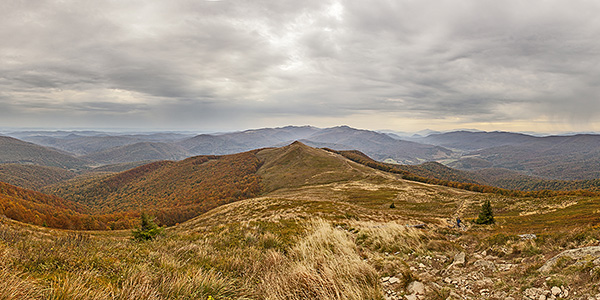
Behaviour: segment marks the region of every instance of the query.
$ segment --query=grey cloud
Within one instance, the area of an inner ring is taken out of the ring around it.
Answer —
[[[167,126],[169,122],[200,126],[230,118],[248,127],[257,119],[284,116],[301,120],[306,117],[337,118],[359,114],[395,113],[403,118],[440,119],[457,117],[472,122],[522,120],[545,117],[566,122],[600,122],[592,111],[598,107],[600,65],[596,62],[600,52],[600,22],[596,21],[600,5],[592,1],[412,1],[178,1],[174,2],[118,1],[82,5],[75,1],[11,1],[0,3],[0,85],[3,91],[2,103],[13,110],[26,113],[28,109],[52,109],[57,123],[72,112],[98,117],[88,119],[100,122],[109,111],[138,116],[127,120],[112,116],[113,121],[130,125],[133,119],[142,126],[158,118]],[[113,99],[112,90],[119,90],[118,96],[132,99]]]

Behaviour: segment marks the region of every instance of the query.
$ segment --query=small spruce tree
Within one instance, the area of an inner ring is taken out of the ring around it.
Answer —
[[[396,207],[394,203],[393,204],[393,201],[389,207],[393,209],[394,208]]]
[[[139,241],[152,240],[157,236],[162,233],[163,228],[156,225],[152,218],[147,213],[142,213],[140,219],[140,228],[132,231],[133,238]]]
[[[495,222],[492,209],[491,204],[489,200],[486,200],[482,206],[478,218],[473,221],[477,224],[494,224]]]

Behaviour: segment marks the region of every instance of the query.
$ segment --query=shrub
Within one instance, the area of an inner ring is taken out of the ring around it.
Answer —
[[[494,224],[495,222],[492,209],[491,204],[489,200],[486,200],[482,207],[478,217],[478,219],[474,220],[474,223],[479,224]]]
[[[135,240],[142,241],[149,240],[153,240],[157,236],[162,233],[163,229],[162,227],[157,226],[151,217],[145,213],[142,213],[141,216],[140,228],[132,231],[132,234]]]

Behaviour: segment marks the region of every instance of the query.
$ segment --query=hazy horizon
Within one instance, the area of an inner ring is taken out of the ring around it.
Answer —
[[[342,124],[357,128],[416,132],[427,128],[438,131],[469,128],[487,131],[532,132],[548,133],[600,132],[600,66],[597,62],[600,52],[600,2],[588,1],[424,1],[239,1],[235,0],[209,1],[184,0],[172,2],[158,1],[98,2],[82,4],[78,1],[4,2],[0,11],[0,86],[0,127],[63,128],[148,128],[176,131],[229,131],[296,124],[330,127]]]
[[[56,128],[40,127],[0,127],[0,135],[21,132],[82,132],[94,132],[112,134],[139,134],[162,133],[197,134],[217,134],[237,132],[270,128],[297,127],[309,126],[322,129],[327,128],[344,126],[348,126],[355,129],[372,131],[386,133],[395,133],[405,137],[417,134],[424,136],[433,133],[442,133],[462,131],[479,132],[505,132],[525,134],[535,136],[567,135],[586,134],[600,134],[600,132],[594,131],[575,131],[553,132],[515,131],[493,130],[482,130],[475,128],[456,128],[445,130],[434,130],[427,128],[414,131],[406,131],[390,129],[364,128],[355,127],[343,124],[325,127],[315,126],[308,124],[300,125],[289,124],[271,127],[256,127],[242,128],[230,130],[219,130],[187,129],[142,128],[115,128],[85,127],[81,128],[75,127]]]

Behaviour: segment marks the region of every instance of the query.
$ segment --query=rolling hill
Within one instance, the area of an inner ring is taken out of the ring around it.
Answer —
[[[66,153],[57,150],[44,147],[31,143],[22,141],[11,137],[0,136],[0,163],[9,163],[28,164],[45,166],[58,167],[66,169],[85,169],[90,162],[70,155]]]
[[[495,147],[509,145],[519,144],[536,140],[536,137],[519,133],[503,132],[496,131],[494,132],[482,132],[460,131],[454,131],[456,132],[440,133],[435,133],[424,137],[412,139],[421,143],[441,146],[443,147],[465,151],[471,151]]]
[[[191,156],[191,154],[181,147],[173,144],[153,142],[141,142],[124,146],[109,148],[109,149],[82,156],[80,157],[83,159],[101,164],[114,164],[134,162],[145,161],[170,160],[180,160]]]
[[[0,183],[0,215],[3,215],[11,219],[40,226],[47,226],[56,228],[75,229],[107,229],[107,225],[102,225],[97,222],[95,217],[86,214],[87,209],[86,207],[58,197],[24,189],[1,182]]]
[[[167,132],[162,132],[142,134],[127,134],[89,131],[91,132],[81,131],[37,131],[33,132],[14,132],[9,134],[19,139],[37,144],[42,146],[51,147],[68,152],[75,155],[85,155],[100,152],[112,148],[125,146],[142,142],[162,142],[169,143],[178,141],[190,137],[190,135]]]
[[[71,201],[89,206],[97,213],[138,212],[142,210],[152,212],[164,224],[173,224],[181,222],[219,205],[256,195],[260,191],[259,178],[256,173],[260,163],[253,151],[239,154],[224,156],[198,156],[176,162],[170,161],[162,161],[148,164],[120,173],[65,182],[46,189],[46,192],[57,195]]]
[[[355,129],[347,126],[343,126],[321,129],[307,126],[303,127],[288,126],[281,128],[269,128],[216,135],[200,135],[178,143],[192,153],[199,155],[219,155],[251,150],[266,147],[278,147],[286,145],[297,139],[308,145],[318,147],[326,147],[338,150],[359,150],[379,160],[390,159],[407,164],[414,164],[422,162],[446,158],[451,155],[452,151],[441,147],[394,139],[385,134],[372,131]]]
[[[580,180],[600,178],[600,135],[576,135],[574,136],[552,136],[537,138],[525,143],[488,148],[469,153],[469,155],[491,163],[491,167],[518,171],[522,174],[557,180]]]
[[[305,138],[320,130],[310,126],[289,126],[278,128],[266,128],[214,135],[204,134],[193,137],[177,143],[195,155],[220,155],[237,153],[262,148],[288,144],[293,141]]]
[[[49,167],[33,165],[13,164],[0,164],[0,182],[3,182],[23,188],[35,190],[40,190],[42,187],[64,181],[73,178],[77,174],[71,171],[56,167]]]

